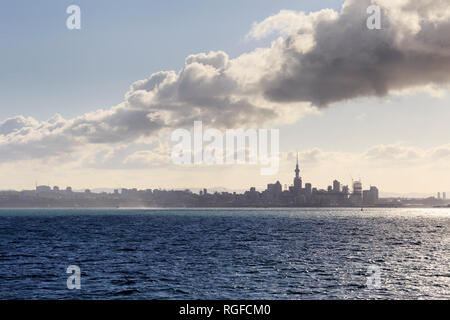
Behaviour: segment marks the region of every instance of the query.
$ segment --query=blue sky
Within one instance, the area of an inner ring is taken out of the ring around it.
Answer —
[[[224,1],[208,0],[146,1],[137,0],[97,1],[44,1],[5,0],[0,2],[0,28],[2,35],[0,86],[1,97],[0,119],[23,114],[43,121],[56,113],[68,118],[99,108],[107,108],[120,102],[131,83],[160,70],[178,70],[183,67],[185,58],[190,54],[215,50],[223,50],[233,57],[250,50],[255,44],[243,40],[253,22],[261,20],[283,9],[313,11],[326,7],[339,8],[343,1],[309,1],[287,0],[276,1],[266,0]],[[82,30],[72,32],[66,28],[66,8],[71,4],[80,5],[82,17]]]
[[[340,12],[343,0],[304,1],[296,0],[250,0],[234,1],[190,0],[166,1],[104,1],[58,1],[2,0],[0,4],[0,33],[1,37],[0,64],[0,121],[20,115],[44,121],[58,113],[67,120],[98,109],[108,109],[124,100],[124,95],[134,81],[147,78],[153,73],[163,70],[181,71],[185,64],[185,58],[192,54],[223,50],[233,59],[258,47],[269,47],[276,35],[260,40],[245,39],[254,22],[259,22],[284,10],[312,12],[327,8]],[[362,98],[332,104],[317,114],[307,115],[294,123],[281,126],[281,151],[320,149],[323,153],[332,152],[362,154],[377,145],[399,145],[416,148],[422,153],[449,144],[450,97],[445,89],[439,98],[423,93],[390,96],[383,98]],[[40,176],[24,174],[14,187],[20,188],[48,176],[51,181],[62,185],[68,180],[75,180],[80,171],[74,170],[72,176],[47,169]],[[332,175],[357,174],[365,167],[353,170],[353,163],[348,163],[349,168],[335,173],[323,172],[323,168],[309,167],[311,180],[326,184]],[[66,8],[73,3],[81,7],[81,30],[70,31],[66,27]],[[80,178],[78,187],[103,187],[108,185],[107,172],[101,172],[88,183]],[[206,176],[198,185],[188,185],[193,179],[188,177],[184,181],[169,181],[161,186],[214,187]],[[439,179],[439,172],[425,184],[411,186],[410,192],[434,192],[431,182]],[[387,191],[398,191],[400,184],[393,182],[412,175],[412,171],[404,171],[401,176],[395,177],[386,186]],[[141,179],[142,174],[135,170],[136,176],[129,186],[147,186]],[[283,179],[291,179],[292,169],[289,162],[281,173]],[[375,170],[366,180],[378,184],[383,180]],[[253,177],[249,172],[248,180],[255,179],[260,186],[271,181]],[[223,186],[232,188],[237,186],[224,177]],[[421,177],[429,176],[431,168],[421,170]],[[0,167],[0,172],[11,171],[11,167]],[[391,177],[395,167],[385,171]],[[86,168],[83,174],[95,176]],[[37,167],[30,164],[30,171],[36,171]],[[447,186],[443,183],[439,183],[439,189]],[[327,165],[328,171],[333,165]]]

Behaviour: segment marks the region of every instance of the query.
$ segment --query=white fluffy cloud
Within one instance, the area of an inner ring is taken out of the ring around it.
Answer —
[[[0,162],[51,157],[82,150],[91,145],[115,145],[132,143],[148,137],[157,137],[168,129],[191,126],[194,120],[202,120],[205,126],[223,128],[261,126],[266,124],[293,122],[307,112],[313,112],[313,107],[322,107],[336,102],[360,97],[383,96],[395,91],[424,86],[441,86],[450,82],[450,11],[446,1],[434,0],[421,1],[407,0],[346,0],[341,13],[328,9],[309,14],[285,11],[254,24],[248,38],[261,38],[273,33],[279,33],[284,36],[273,42],[269,48],[261,48],[233,59],[221,51],[191,55],[186,58],[185,65],[180,71],[163,71],[152,74],[149,78],[134,82],[121,103],[107,110],[97,110],[69,120],[58,116],[42,122],[20,116],[0,122]],[[382,6],[382,30],[370,30],[366,28],[367,8],[372,2]],[[148,158],[149,154],[136,154],[127,161],[136,161]]]

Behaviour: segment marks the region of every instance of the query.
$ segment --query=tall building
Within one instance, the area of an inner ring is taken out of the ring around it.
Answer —
[[[350,197],[350,201],[355,205],[359,205],[362,203],[363,197],[362,183],[359,181],[354,181],[353,184],[353,191]]]
[[[268,184],[267,187],[267,191],[271,194],[275,196],[277,196],[282,193],[282,186],[280,182],[278,181],[274,184]]]
[[[443,192],[443,199],[445,202],[446,198],[446,192]]]
[[[353,195],[362,196],[362,183],[359,181],[354,181],[353,184]]]
[[[439,191],[437,194],[437,199],[440,200],[441,199],[441,195]]]
[[[300,175],[299,176],[300,172],[298,162],[298,152],[297,154],[297,158],[295,172],[294,184],[294,188],[296,191],[300,191],[302,187],[302,181]]]
[[[379,191],[377,187],[372,186],[371,185],[370,190],[374,198],[373,198],[376,204],[377,201],[378,203],[379,197]]]
[[[341,190],[340,191],[341,185],[340,187],[340,182],[336,180],[334,180],[333,183],[333,191],[336,192],[340,192]]]
[[[311,183],[306,183],[305,186],[305,192],[307,195],[311,195],[312,191],[312,187]]]
[[[349,187],[346,185],[342,187],[342,193],[347,194],[349,194]]]
[[[378,201],[379,197],[379,193],[378,188],[371,186],[369,190],[364,190],[363,193],[363,204],[368,205],[375,205]]]

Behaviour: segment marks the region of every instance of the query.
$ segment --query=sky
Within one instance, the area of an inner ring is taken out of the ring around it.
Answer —
[[[407,0],[389,1],[372,1],[383,8],[382,29],[370,32],[361,24],[367,17],[365,10],[371,1],[315,1],[270,1],[266,0],[222,1],[14,1],[7,0],[0,3],[0,177],[0,189],[32,189],[36,183],[82,188],[119,187],[157,188],[222,187],[231,189],[262,188],[268,183],[280,180],[283,185],[292,183],[296,152],[300,153],[300,165],[303,181],[325,189],[335,178],[349,185],[352,178],[361,178],[364,186],[377,185],[382,193],[435,195],[438,191],[450,193],[450,150],[448,72],[450,68],[450,44],[444,35],[450,28],[450,14],[441,1],[433,0],[414,5]],[[280,173],[275,176],[260,176],[259,167],[245,165],[176,167],[170,161],[170,131],[180,127],[191,128],[195,119],[217,128],[280,128]],[[76,3],[81,9],[81,30],[66,29],[66,7]]]
[[[253,48],[256,43],[245,43],[244,37],[253,23],[284,9],[311,11],[321,9],[323,5],[338,9],[343,1],[323,1],[319,4],[314,1],[278,1],[262,0],[228,1],[186,0],[170,1],[120,0],[112,2],[103,0],[89,1],[66,1],[44,0],[38,2],[26,0],[0,2],[0,24],[3,42],[0,57],[2,64],[0,83],[3,101],[1,102],[0,119],[16,116],[19,112],[43,121],[57,113],[70,118],[97,108],[107,108],[120,102],[131,83],[160,70],[178,70],[183,67],[185,58],[193,53],[223,50],[231,56],[236,56]],[[78,33],[66,29],[66,8],[72,4],[80,5],[82,17],[82,28]],[[25,80],[28,85],[28,95],[21,94]]]

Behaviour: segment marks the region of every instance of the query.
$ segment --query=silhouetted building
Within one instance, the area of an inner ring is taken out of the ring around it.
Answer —
[[[282,186],[280,182],[278,181],[274,184],[268,184],[267,189],[268,192],[272,194],[278,195],[282,193]]]
[[[311,195],[312,191],[312,187],[311,183],[306,183],[305,186],[305,193],[307,196]]]
[[[352,193],[350,197],[350,200],[353,205],[359,205],[361,204],[363,199],[362,184],[360,181],[353,181],[353,189]]]
[[[300,172],[298,162],[298,152],[297,154],[297,158],[295,171],[294,184],[294,191],[298,193],[299,192],[301,191],[302,187],[302,181],[300,175],[299,176]]]
[[[378,201],[378,189],[372,186],[369,190],[362,190],[362,185],[360,181],[354,181],[351,195],[348,186],[341,186],[340,182],[336,180],[325,190],[313,187],[311,183],[306,183],[303,188],[297,155],[293,185],[283,190],[280,181],[267,185],[266,191],[258,192],[254,186],[242,194],[225,192],[216,192],[208,194],[206,187],[197,194],[187,190],[163,190],[153,189],[139,190],[135,188],[131,189],[114,189],[113,193],[95,193],[87,189],[83,192],[72,192],[72,187],[67,187],[65,192],[55,192],[48,186],[37,186],[35,191],[9,192],[0,192],[0,207],[138,207],[304,207],[308,206],[315,207],[336,207],[370,205],[386,205]],[[420,202],[424,204],[431,205],[437,204],[442,205],[442,201],[433,197]],[[395,199],[386,206],[400,206],[403,202]],[[54,186],[53,190],[58,191],[59,187]],[[442,194],[445,200],[445,193]]]
[[[375,202],[378,202],[379,200],[379,191],[377,187],[373,186],[371,186],[370,189],[371,193],[372,192]]]
[[[340,182],[336,180],[334,180],[333,183],[333,191],[335,192],[339,192],[341,191],[340,188],[341,190],[340,186]]]
[[[363,193],[363,204],[366,205],[374,205],[378,202],[379,196],[378,188],[371,186],[369,190],[364,190]]]

